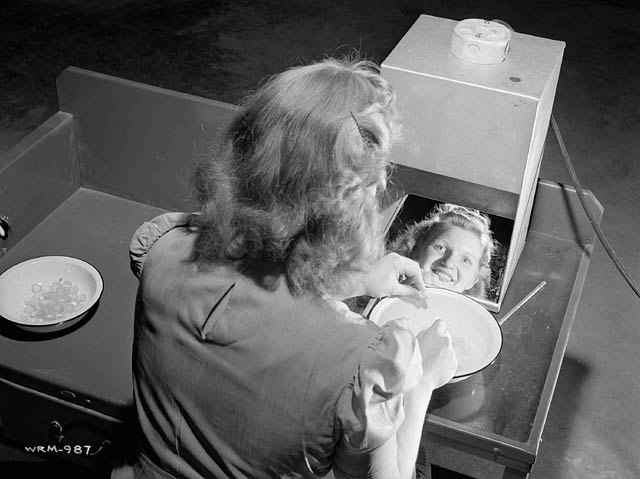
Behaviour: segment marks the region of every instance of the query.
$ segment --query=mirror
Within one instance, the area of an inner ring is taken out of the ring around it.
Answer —
[[[387,223],[387,249],[412,258],[420,263],[426,283],[463,293],[476,299],[496,303],[499,298],[514,220],[455,204],[443,202],[413,194],[407,194],[396,201],[390,211]],[[484,231],[484,236],[478,231]]]

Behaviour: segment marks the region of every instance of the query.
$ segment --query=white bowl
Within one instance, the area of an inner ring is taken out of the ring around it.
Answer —
[[[480,304],[467,296],[449,290],[437,288],[427,288],[426,301],[410,296],[390,296],[382,299],[370,310],[369,319],[380,326],[394,319],[405,318],[409,320],[409,327],[416,335],[430,326],[438,318],[444,320],[452,337],[453,346],[458,360],[458,368],[451,382],[459,381],[482,370],[492,363],[499,356],[503,339],[501,329],[496,319]]]
[[[18,327],[32,332],[47,332],[60,330],[78,322],[99,299],[103,291],[103,279],[96,268],[84,261],[76,258],[63,256],[44,256],[24,261],[4,271],[0,276],[0,315]],[[25,318],[25,300],[33,296],[32,286],[36,284],[41,285],[49,285],[60,280],[65,281],[70,281],[73,285],[77,285],[79,293],[86,295],[86,299],[78,304],[74,311],[52,319],[41,319]]]

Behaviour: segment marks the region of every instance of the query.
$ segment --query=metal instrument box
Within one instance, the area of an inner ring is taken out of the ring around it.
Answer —
[[[565,43],[513,32],[506,58],[502,63],[486,65],[474,63],[455,57],[449,50],[451,35],[458,21],[421,15],[381,65],[382,75],[390,81],[397,95],[397,103],[403,127],[402,139],[393,151],[391,159],[405,175],[413,178],[410,193],[418,193],[440,201],[450,202],[476,208],[485,213],[513,220],[513,226],[508,243],[508,252],[497,300],[484,305],[498,312],[525,241],[559,74]]]

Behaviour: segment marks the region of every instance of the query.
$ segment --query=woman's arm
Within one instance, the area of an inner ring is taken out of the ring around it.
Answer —
[[[416,461],[426,413],[432,390],[427,385],[422,385],[404,395],[404,403],[405,419],[398,431],[382,444],[373,450],[359,454],[343,452],[337,452],[334,461],[334,475],[336,479],[411,479],[414,475]]]
[[[397,461],[399,472],[399,477],[404,478],[409,478],[413,477],[426,414],[433,389],[427,386],[420,386],[404,396],[405,398],[404,404],[405,412],[405,420],[396,435],[397,451]]]
[[[377,479],[389,479],[393,478],[404,479],[410,479],[414,476],[417,457],[425,418],[432,391],[429,387],[420,386],[405,395],[404,400],[405,420],[395,435],[393,436],[381,446],[371,453],[371,460],[370,477]]]
[[[372,472],[374,478],[386,479],[395,476],[389,476],[386,469],[392,466],[383,464],[395,455],[395,466],[398,472],[397,477],[402,479],[409,478],[413,476],[424,423],[428,406],[433,390],[447,383],[453,376],[457,367],[457,361],[452,345],[451,337],[446,328],[446,323],[438,319],[431,327],[419,334],[417,338],[422,356],[423,372],[423,378],[417,387],[404,395],[404,405],[405,419],[395,435],[395,441],[391,440],[385,443],[383,450],[374,452],[372,459]]]
[[[433,390],[447,383],[456,371],[457,363],[451,342],[451,338],[446,329],[446,323],[438,319],[432,326],[418,335],[417,339],[420,350],[423,374],[417,385],[411,390],[403,394],[403,403],[404,419],[396,431],[383,443],[371,450],[359,451],[342,446],[337,448],[334,458],[334,474],[337,479],[371,478],[376,479],[409,479],[413,477],[426,413]]]

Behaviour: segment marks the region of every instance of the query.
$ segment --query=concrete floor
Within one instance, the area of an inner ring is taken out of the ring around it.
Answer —
[[[640,3],[631,0],[501,1],[493,0],[456,2],[441,0],[319,0],[306,2],[299,0],[64,0],[11,0],[3,3],[0,18],[0,155],[57,110],[54,79],[64,68],[71,65],[227,102],[235,102],[264,76],[296,63],[355,48],[368,57],[381,62],[421,13],[458,20],[471,17],[506,20],[516,31],[567,42],[554,108],[555,115],[583,186],[592,191],[605,207],[603,227],[613,247],[635,279],[640,279],[640,122]],[[541,444],[540,453],[530,479],[640,478],[640,303],[598,243],[592,261]],[[0,477],[10,470],[20,473],[52,471],[51,466],[8,446],[0,448]],[[540,178],[570,182],[556,144],[549,135]],[[82,472],[60,468],[69,477],[82,477]],[[478,469],[479,478],[489,473]]]

